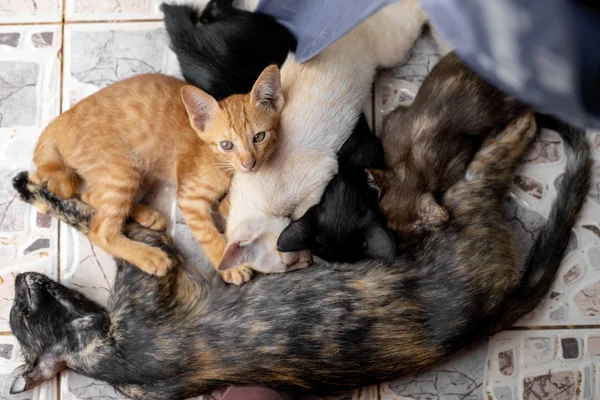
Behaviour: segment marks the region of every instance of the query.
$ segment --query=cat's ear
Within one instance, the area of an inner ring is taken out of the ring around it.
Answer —
[[[16,376],[10,388],[10,394],[16,394],[31,390],[45,381],[53,378],[60,372],[66,368],[66,364],[62,360],[56,359],[51,360],[46,357],[35,365],[26,365],[20,367],[12,374]]]
[[[375,221],[365,232],[366,254],[369,258],[379,259],[387,261],[392,261],[396,255],[396,247],[394,239],[386,229]]]
[[[196,129],[202,132],[206,130],[214,120],[218,114],[219,108],[218,102],[211,96],[202,90],[190,85],[186,85],[181,90],[181,97],[184,105],[189,116],[191,125]]]
[[[253,86],[251,93],[251,101],[258,107],[267,111],[273,111],[277,113],[281,112],[284,104],[284,99],[281,86],[280,75],[280,70],[276,65],[272,65],[263,70],[263,71]]]
[[[245,243],[241,241],[235,241],[227,244],[227,246],[217,268],[218,271],[223,271],[234,268],[242,263],[242,257],[245,251]]]
[[[297,220],[293,221],[283,230],[278,239],[277,244],[277,250],[281,252],[291,252],[305,250],[309,249],[308,240],[315,234],[314,229],[314,217],[313,219],[314,208],[311,208],[306,214]]]
[[[236,267],[243,263],[250,261],[255,249],[258,249],[261,244],[260,241],[260,237],[258,235],[248,240],[236,240],[229,242],[221,259],[217,268],[220,271],[228,270]]]
[[[366,168],[385,169],[386,167],[384,151],[381,143],[377,137],[373,135],[369,127],[364,114],[361,114],[352,134],[342,147],[338,152],[338,156],[340,163],[344,162],[350,165],[361,168]]]
[[[389,170],[371,169],[367,169],[368,172],[379,189],[382,196],[390,186],[390,182],[394,177],[394,173]]]
[[[438,204],[431,193],[425,193],[420,196],[419,201],[419,215],[420,219],[419,223],[421,227],[427,230],[432,230],[441,227],[448,221],[449,217],[447,210]]]

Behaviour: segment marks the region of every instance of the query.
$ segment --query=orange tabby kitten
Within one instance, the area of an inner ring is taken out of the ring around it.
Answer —
[[[160,212],[135,201],[152,185],[165,180],[177,186],[178,204],[196,239],[213,265],[218,265],[227,243],[212,221],[211,209],[228,190],[234,171],[248,172],[257,170],[274,150],[280,113],[284,102],[280,86],[279,68],[271,66],[264,70],[249,94],[231,96],[219,102],[201,90],[173,77],[157,74],[142,75],[121,81],[84,99],[52,122],[42,133],[34,153],[35,170],[31,177],[65,199],[79,194],[83,200],[97,209],[89,234],[90,239],[104,250],[137,266],[149,273],[163,276],[172,263],[160,249],[127,239],[121,232],[125,220],[130,216],[146,227],[160,230],[165,228],[165,221]],[[226,281],[238,284],[248,280],[252,270],[240,267],[232,273],[222,275]]]

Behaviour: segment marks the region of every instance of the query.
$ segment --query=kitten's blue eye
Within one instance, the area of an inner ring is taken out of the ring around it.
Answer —
[[[254,136],[253,141],[256,143],[262,142],[266,137],[266,132],[263,131],[258,133]]]
[[[226,151],[229,151],[233,149],[234,148],[234,144],[232,142],[228,141],[221,141],[219,144],[222,149]]]

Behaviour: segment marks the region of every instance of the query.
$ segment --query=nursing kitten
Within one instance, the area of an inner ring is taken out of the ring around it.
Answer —
[[[529,115],[512,124],[478,152],[468,168],[467,176],[449,190],[442,203],[452,216],[448,226],[434,232],[422,243],[390,263],[370,260],[351,265],[336,265],[318,261],[314,267],[279,276],[263,275],[241,288],[228,287],[211,273],[192,267],[174,268],[161,278],[150,276],[121,260],[106,309],[43,275],[32,272],[17,275],[15,286],[15,298],[10,315],[10,328],[19,342],[25,363],[15,371],[11,393],[29,390],[67,368],[110,384],[132,399],[155,400],[192,398],[224,385],[273,387],[305,391],[338,391],[377,383],[420,371],[479,339],[507,328],[545,299],[568,245],[573,225],[586,198],[591,174],[590,148],[583,131],[570,128],[560,132],[565,144],[566,167],[547,221],[531,249],[523,277],[517,270],[513,235],[503,218],[503,198],[518,162],[536,132],[535,121]],[[77,200],[63,200],[27,180],[27,174],[19,174],[13,183],[21,198],[31,203],[43,203],[53,214],[86,232],[93,210]],[[125,228],[129,238],[164,250],[183,267],[182,260],[166,235],[131,223]]]
[[[506,95],[483,80],[461,62],[454,53],[449,53],[438,62],[424,80],[411,106],[407,109],[399,108],[388,116],[381,139],[385,152],[385,158],[389,171],[371,171],[381,191],[380,208],[388,220],[388,227],[396,236],[399,245],[408,246],[429,232],[440,227],[448,221],[449,214],[439,203],[441,197],[448,189],[463,177],[469,162],[487,134],[524,113],[527,107],[512,97]]]
[[[371,183],[365,168],[385,168],[383,146],[371,132],[363,114],[359,120],[351,136],[344,144],[338,153],[338,172],[327,186],[320,202],[311,208],[300,218],[290,223],[283,231],[277,240],[277,249],[281,252],[308,250],[313,254],[327,261],[348,262],[357,262],[366,258],[377,258],[391,261],[395,255],[395,242],[386,229],[386,222],[378,209],[378,190]]]
[[[66,199],[80,194],[82,200],[98,210],[91,224],[90,239],[108,253],[126,260],[151,274],[164,275],[172,263],[167,254],[158,249],[126,238],[121,232],[125,221],[130,216],[147,228],[164,229],[165,221],[160,212],[136,202],[145,189],[160,181],[167,181],[176,186],[178,204],[196,239],[213,265],[218,264],[225,248],[225,239],[213,224],[210,214],[211,208],[228,190],[234,170],[244,172],[255,171],[268,160],[276,145],[279,117],[283,104],[278,67],[270,66],[261,74],[250,94],[230,96],[219,103],[203,91],[175,78],[159,74],[141,75],[118,82],[84,99],[50,123],[41,135],[34,154],[35,172],[31,178],[45,185],[54,193]],[[244,280],[243,271],[237,270],[223,275],[228,282],[239,283]]]
[[[246,93],[250,91],[256,79],[264,68],[272,64],[281,65],[289,52],[295,50],[296,40],[290,32],[268,15],[233,8],[233,0],[210,0],[198,18],[198,10],[190,5],[161,4],[161,9],[164,14],[165,25],[170,41],[170,46],[176,55],[184,78],[189,82],[201,88],[218,100],[237,93]]]
[[[337,153],[351,134],[365,102],[369,97],[377,67],[392,67],[403,61],[420,33],[426,18],[416,0],[404,0],[384,7],[314,58],[303,64],[297,63],[293,55],[288,56],[281,69],[283,90],[286,95],[286,106],[281,115],[279,147],[274,157],[255,174],[235,174],[230,192],[231,204],[227,227],[228,246],[218,269],[223,270],[240,266],[265,273],[282,272],[307,266],[310,259],[305,253],[282,253],[277,251],[277,239],[292,220],[300,219],[312,206],[318,204],[328,184],[338,171]]]

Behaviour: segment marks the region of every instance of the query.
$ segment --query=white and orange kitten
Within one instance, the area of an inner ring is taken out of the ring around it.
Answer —
[[[265,273],[283,272],[307,266],[312,258],[307,252],[281,253],[277,251],[276,241],[291,219],[298,219],[312,206],[319,202],[325,188],[337,171],[337,152],[349,136],[370,93],[377,68],[389,68],[404,61],[420,33],[426,17],[416,0],[404,0],[383,8],[307,63],[299,64],[290,53],[281,70],[281,82],[286,104],[282,112],[279,133],[279,146],[273,157],[255,174],[235,174],[230,192],[231,203],[227,225],[228,246],[219,266],[219,270],[240,267]]]

